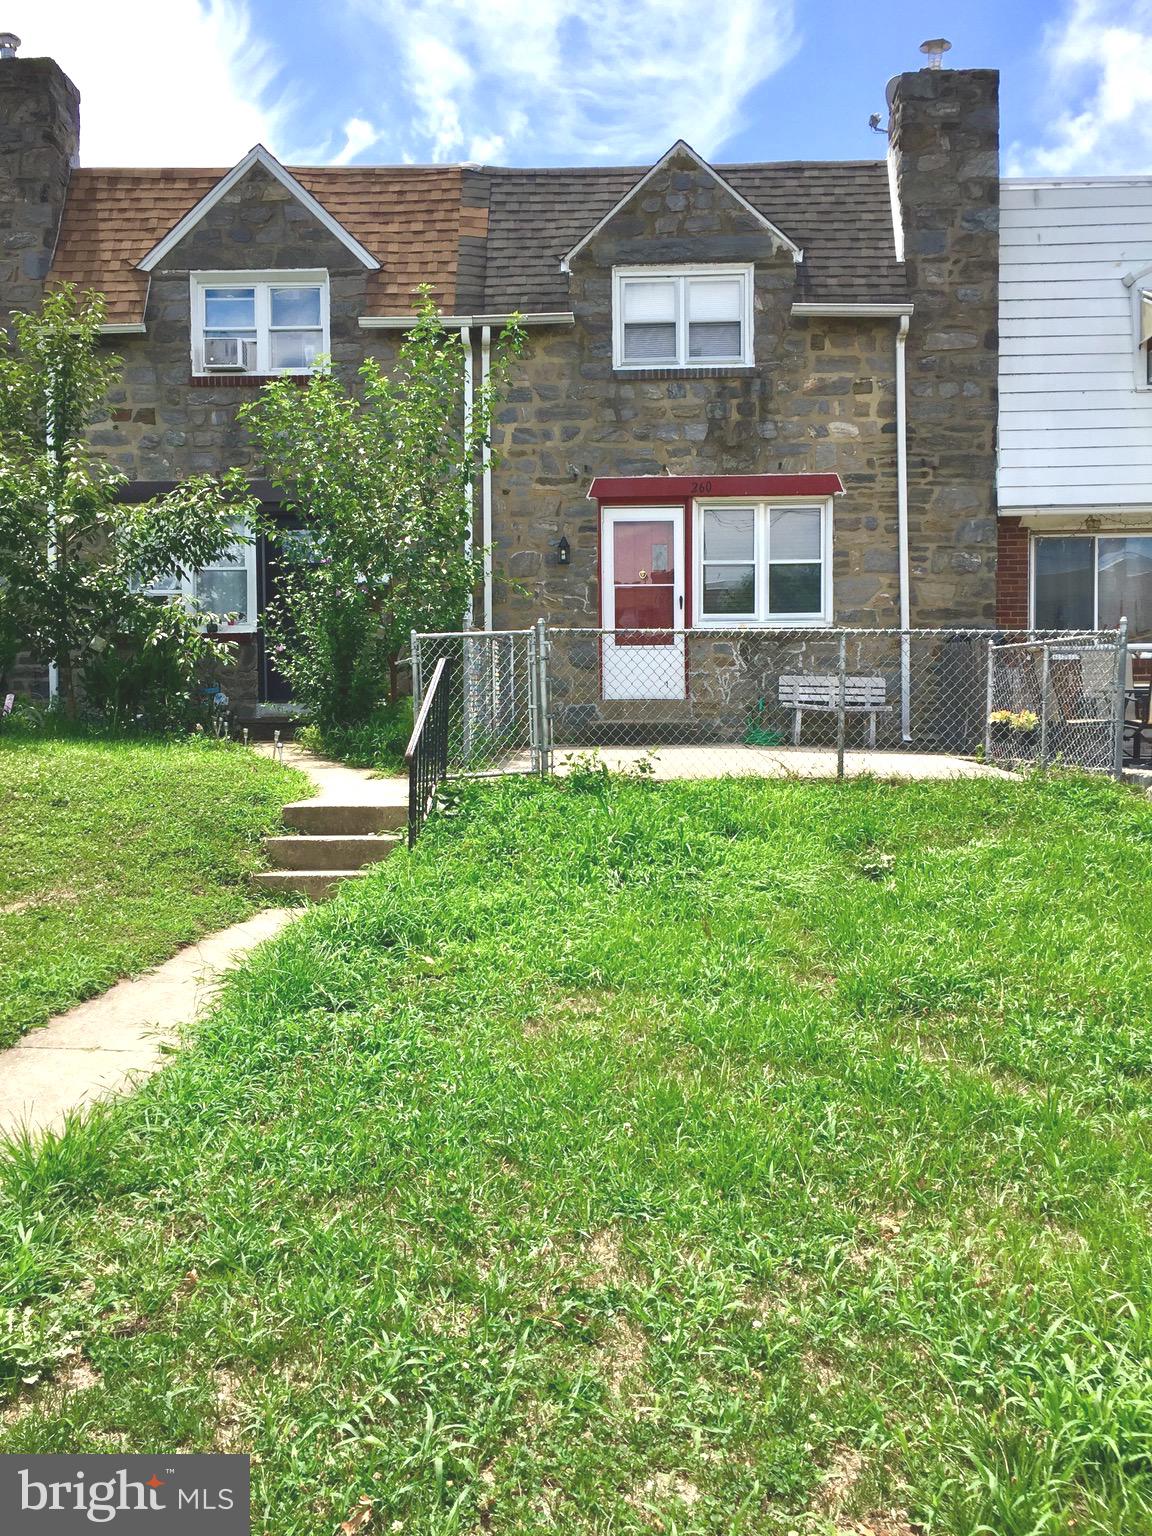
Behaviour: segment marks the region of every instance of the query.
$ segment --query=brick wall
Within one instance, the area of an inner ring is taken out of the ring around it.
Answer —
[[[1005,629],[1027,628],[1029,619],[1029,534],[1019,518],[1002,517],[998,520],[997,561],[996,624]]]

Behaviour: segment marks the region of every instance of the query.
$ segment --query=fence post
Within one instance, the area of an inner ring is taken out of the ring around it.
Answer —
[[[1042,769],[1048,766],[1048,741],[1049,709],[1048,705],[1050,668],[1050,643],[1042,642],[1040,742],[1039,751],[1039,764]]]
[[[1123,776],[1123,749],[1126,706],[1125,689],[1127,674],[1127,648],[1128,622],[1126,616],[1122,616],[1118,625],[1114,674],[1113,700],[1114,720],[1113,757],[1113,776],[1119,781]]]
[[[987,643],[987,664],[985,717],[984,730],[984,753],[986,762],[992,762],[992,727],[991,716],[994,710],[995,690],[994,668],[995,664],[995,645],[994,638],[990,637]]]
[[[837,779],[843,779],[845,772],[845,730],[846,722],[845,713],[846,691],[846,637],[842,632],[839,639],[838,660],[838,696],[837,719]]]
[[[537,770],[542,777],[548,776],[551,768],[550,752],[551,740],[551,726],[548,693],[547,658],[547,639],[544,618],[538,618],[535,628],[535,689],[537,702],[536,715],[538,746]]]
[[[422,664],[419,633],[414,629],[410,632],[411,664],[411,680],[414,716],[419,713],[422,701]]]

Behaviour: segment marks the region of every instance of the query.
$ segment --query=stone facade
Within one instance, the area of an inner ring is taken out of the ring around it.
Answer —
[[[0,61],[0,292],[5,319],[9,310],[36,308],[51,261],[67,191],[70,170],[76,162],[79,148],[79,91],[50,59],[11,59]]]
[[[792,255],[708,172],[686,157],[673,160],[621,209],[573,262],[571,277],[572,328],[532,332],[517,382],[499,415],[494,444],[499,460],[493,483],[497,627],[519,627],[542,614],[555,623],[598,624],[598,516],[586,493],[594,476],[836,471],[849,492],[836,506],[833,585],[836,620],[845,623],[886,626],[898,621],[894,369],[894,324],[889,320],[804,320],[791,317],[797,281]],[[612,352],[612,268],[659,263],[754,263],[755,367],[615,371]],[[561,535],[571,544],[571,563],[560,567],[556,551]]]
[[[990,70],[923,70],[898,76],[892,87],[890,137],[904,236],[909,295],[915,306],[907,343],[909,496],[912,623],[917,626],[985,625],[995,623],[997,522],[996,474],[999,260],[998,73]]]
[[[687,152],[676,152],[623,203],[573,259],[567,292],[575,324],[533,327],[496,424],[492,504],[496,627],[523,627],[542,615],[555,624],[599,624],[599,513],[587,493],[593,477],[836,472],[846,488],[833,509],[833,621],[876,629],[898,625],[896,319],[890,317],[800,317],[791,313],[805,286],[790,249],[721,180]],[[911,618],[914,626],[993,624],[996,617],[997,77],[993,71],[925,71],[899,76],[890,87],[890,144],[912,314],[906,349]],[[332,356],[347,377],[366,355],[393,362],[397,332],[360,329],[358,318],[369,311],[368,273],[354,254],[258,164],[164,258],[151,274],[143,334],[109,338],[125,366],[92,442],[145,493],[195,473],[241,465],[258,481],[264,474],[237,413],[261,379],[192,376],[190,272],[324,269],[329,275]],[[0,176],[4,183],[0,299],[5,309],[39,301],[78,142],[78,96],[50,61],[0,61]],[[755,354],[753,366],[619,371],[612,356],[612,274],[614,266],[751,263],[754,273]],[[244,638],[224,687],[245,708],[257,703],[257,644]],[[563,535],[571,547],[571,562],[561,565],[556,548]]]

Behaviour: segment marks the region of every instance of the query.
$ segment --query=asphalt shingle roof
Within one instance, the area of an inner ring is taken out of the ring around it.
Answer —
[[[896,260],[886,164],[882,162],[797,162],[714,167],[736,191],[805,251],[797,274],[801,297],[807,300],[832,302],[899,301],[907,296],[903,268]],[[485,312],[563,310],[569,305],[566,277],[559,270],[562,257],[637,184],[646,171],[632,167],[487,171],[491,181]]]
[[[489,313],[563,311],[571,307],[567,281],[559,261],[645,175],[645,168],[504,169],[446,166],[292,168],[292,174],[382,265],[368,277],[368,313],[410,314],[415,286],[428,281],[446,311]],[[727,182],[805,251],[797,272],[798,297],[819,301],[891,302],[907,296],[902,266],[895,261],[886,167],[882,162],[800,162],[715,167]],[[106,293],[109,322],[138,322],[144,316],[148,279],[135,266],[227,172],[219,169],[83,169],[73,171],[51,277]]]

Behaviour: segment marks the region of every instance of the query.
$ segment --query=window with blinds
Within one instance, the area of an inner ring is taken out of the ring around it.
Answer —
[[[617,270],[614,274],[614,365],[618,368],[745,366],[752,364],[752,268],[721,267]]]

